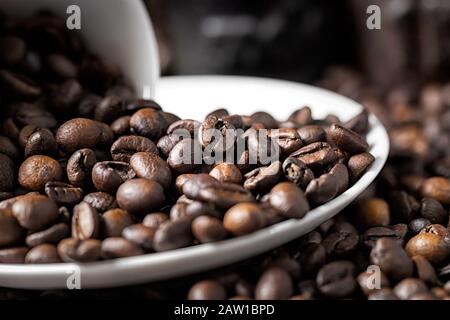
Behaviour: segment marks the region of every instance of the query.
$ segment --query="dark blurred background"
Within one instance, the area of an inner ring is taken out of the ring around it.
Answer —
[[[436,81],[448,78],[450,67],[450,0],[230,0],[146,0],[157,34],[160,50],[162,70],[163,74],[241,74],[273,77],[313,83],[326,76],[345,79],[354,70],[363,75],[365,80],[381,90],[397,85],[416,86],[427,81]],[[366,26],[367,7],[373,3],[381,7],[381,30],[368,30]]]

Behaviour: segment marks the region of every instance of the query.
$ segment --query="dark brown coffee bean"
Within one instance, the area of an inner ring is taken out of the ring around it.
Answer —
[[[115,161],[129,162],[132,155],[138,152],[145,152],[152,153],[157,155],[158,151],[156,145],[152,141],[147,138],[139,136],[124,136],[116,140],[111,147],[111,155]]]
[[[267,191],[271,188],[280,180],[282,173],[282,166],[280,161],[276,161],[269,165],[271,166],[264,167],[260,167],[249,172],[245,176],[245,181],[243,185],[245,189],[249,190],[255,193],[262,193]]]
[[[11,247],[13,248],[0,249],[0,263],[11,264],[23,264],[25,261],[25,257],[29,249],[30,248],[24,247]]]
[[[58,217],[58,209],[54,201],[45,196],[39,195],[28,195],[23,197],[22,197],[14,202],[11,208],[13,214],[16,218],[21,226],[31,231],[39,231],[56,221]]]
[[[45,192],[50,199],[54,200],[57,204],[64,205],[72,205],[80,202],[83,196],[83,192],[81,188],[75,187],[69,184],[61,182],[50,181],[45,184]]]
[[[375,159],[370,153],[366,152],[363,153],[354,155],[349,158],[347,165],[349,173],[350,182],[355,183],[366,171],[369,166],[373,163]]]
[[[311,109],[309,107],[305,106],[295,111],[290,115],[288,119],[295,122],[296,123],[301,126],[307,125],[311,123],[313,121]]]
[[[404,221],[408,222],[415,218],[419,215],[420,208],[420,204],[415,198],[403,191],[397,191],[392,193],[391,198],[391,205],[392,209],[391,211],[397,220]]]
[[[162,159],[156,154],[145,152],[136,152],[130,159],[130,164],[132,168],[138,177],[156,181],[164,188],[169,188],[172,180],[172,175],[169,167],[166,162]]]
[[[317,142],[325,142],[326,140],[326,133],[324,129],[321,126],[317,125],[309,125],[301,127],[297,131],[299,135],[299,136],[305,145],[308,145]]]
[[[73,211],[72,224],[72,237],[76,239],[83,240],[98,237],[100,228],[100,217],[96,209],[90,206],[87,202],[82,202],[74,207]]]
[[[119,207],[133,214],[138,214],[142,215],[148,212],[159,210],[165,202],[165,198],[164,191],[161,185],[157,182],[141,178],[129,180],[122,184],[117,191],[117,200]]]
[[[46,59],[46,63],[49,70],[51,72],[59,78],[63,79],[74,78],[77,76],[78,70],[77,66],[67,57],[61,54],[54,53],[48,55]]]
[[[100,259],[101,247],[101,240],[92,239],[80,240],[72,238],[68,238],[63,240],[58,244],[57,249],[59,255],[64,262],[91,262],[96,261]]]
[[[410,256],[421,255],[433,264],[437,265],[443,262],[450,254],[450,233],[444,226],[437,224],[433,224],[426,227],[418,234],[409,240],[406,246],[406,250]]]
[[[232,124],[225,120],[221,118],[217,118],[216,116],[208,116],[205,120],[201,125],[198,132],[200,144],[204,147],[206,151],[213,153],[220,153],[230,149],[233,147],[237,137],[236,128]]]
[[[77,111],[80,116],[84,118],[92,118],[93,116],[94,111],[96,107],[100,102],[102,98],[99,96],[95,94],[87,94],[86,96],[82,98],[77,107]]]
[[[51,113],[44,109],[34,104],[23,102],[16,105],[16,112],[14,118],[17,122],[19,124],[23,126],[30,125],[34,125],[40,128],[53,128],[57,126],[57,121]]]
[[[370,254],[371,263],[378,265],[381,269],[389,278],[397,281],[412,276],[413,274],[413,263],[406,252],[397,241],[389,238],[380,238],[376,243]]]
[[[192,232],[195,238],[202,243],[214,242],[222,240],[227,236],[227,232],[223,225],[222,221],[216,218],[204,215],[203,216],[199,216],[192,221]]]
[[[13,161],[7,156],[3,154],[0,154],[0,191],[12,191],[14,188],[16,175],[15,173],[16,169]]]
[[[20,97],[30,99],[38,97],[41,93],[41,88],[29,78],[22,74],[14,73],[10,71],[2,69],[4,70],[0,70],[0,86],[14,94]]]
[[[43,128],[44,129],[39,129],[30,135],[25,146],[25,157],[29,157],[33,155],[54,155],[58,152],[58,147],[54,138],[53,134],[49,129]]]
[[[339,258],[349,257],[355,252],[358,247],[359,243],[359,238],[358,234],[354,233],[342,232],[334,232],[329,235],[323,240],[322,244],[326,250],[328,256]]]
[[[334,144],[341,149],[351,154],[356,154],[364,152],[368,149],[368,145],[364,138],[353,131],[345,128],[337,124],[333,124],[330,128],[328,134],[329,137]]]
[[[297,131],[297,129],[293,128],[281,128],[279,129],[272,129],[268,130],[268,137],[278,145],[280,149],[282,155],[288,155],[299,149],[304,145]]]
[[[421,190],[421,196],[426,197],[432,198],[446,205],[450,205],[450,180],[442,177],[433,177],[425,180],[422,185]]]
[[[289,274],[284,270],[278,267],[272,267],[264,271],[264,272],[259,279],[256,285],[255,290],[255,299],[260,300],[283,300],[287,299],[293,295],[293,287],[292,280]]]
[[[156,229],[163,223],[169,219],[168,215],[164,213],[158,212],[154,212],[156,213],[151,213],[146,215],[143,220],[142,224],[147,227],[151,228]]]
[[[338,191],[339,182],[335,176],[329,173],[322,175],[318,178],[313,179],[308,185],[305,191],[305,194],[309,201],[315,204],[322,204],[331,200],[337,195]]]
[[[282,168],[285,178],[290,181],[294,183],[304,190],[307,186],[314,178],[314,173],[300,160],[294,157],[288,157],[283,163]]]
[[[165,120],[160,113],[154,109],[150,108],[144,108],[137,111],[131,116],[130,120],[130,124],[132,131],[142,136],[147,137],[153,140],[159,139],[162,135],[165,127]]]
[[[129,164],[124,162],[114,161],[104,161],[102,162],[97,162],[94,166],[92,170],[92,181],[94,185],[99,191],[110,192],[115,192],[120,185],[134,177],[135,173]]]
[[[421,201],[421,209],[420,209],[422,217],[429,220],[432,224],[440,224],[445,225],[449,218],[449,214],[444,208],[440,202],[432,198],[423,198]]]
[[[7,137],[3,136],[0,136],[0,153],[5,155],[9,157],[14,160],[19,158],[19,150],[17,146]]]
[[[113,209],[118,207],[115,197],[114,197],[107,193],[103,192],[94,192],[88,194],[83,198],[83,202],[85,202],[92,206],[94,208],[99,212],[104,212],[108,210]]]
[[[17,140],[20,130],[16,123],[15,122],[11,117],[7,117],[9,118],[4,119],[2,125],[2,133],[9,138],[15,140]]]
[[[46,183],[50,181],[57,181],[61,180],[62,176],[62,169],[59,162],[47,156],[41,155],[36,155],[28,158],[22,163],[19,169],[18,180],[20,185],[30,190],[43,190]]]
[[[157,229],[153,239],[153,248],[157,251],[165,251],[185,247],[192,244],[193,239],[191,231],[191,224],[190,220],[186,219],[179,219],[175,221],[169,221],[165,222]]]
[[[403,244],[403,240],[402,240],[400,235],[394,230],[392,228],[384,227],[374,227],[367,230],[366,231],[363,236],[363,240],[365,245],[370,248],[374,248],[376,243],[378,239],[383,238],[390,238],[397,242],[401,245]]]
[[[395,295],[401,299],[402,300],[407,300],[411,299],[414,295],[419,294],[425,293],[429,292],[427,287],[421,280],[413,278],[408,278],[403,280],[396,285],[393,290]]]
[[[111,259],[125,257],[135,256],[144,254],[144,252],[139,245],[124,238],[120,237],[111,237],[104,240],[101,245],[101,256],[105,259]]]
[[[301,267],[302,273],[306,276],[312,276],[325,264],[327,256],[326,249],[321,244],[317,243],[311,243],[305,247],[302,251],[300,256],[298,260],[299,260]]]
[[[181,141],[183,137],[180,135],[175,134],[172,134],[163,136],[158,140],[157,145],[158,149],[161,153],[163,156],[168,157],[170,153],[170,152],[177,143]]]
[[[368,271],[364,271],[357,276],[357,281],[359,285],[362,292],[367,296],[378,290],[385,288],[389,288],[390,284],[389,280],[383,272],[381,272],[376,276],[380,275],[378,279],[374,278],[374,273]],[[379,287],[377,286],[379,283]]]
[[[218,218],[222,218],[223,214],[223,213],[216,209],[214,205],[214,204],[197,201],[191,201],[193,202],[186,203],[184,207],[185,208],[179,208],[184,212],[180,212],[180,215],[186,217],[190,219],[193,219],[202,215],[205,215]],[[179,201],[176,205],[180,204],[182,205],[185,203],[179,203]]]
[[[361,135],[366,134],[369,129],[369,120],[368,118],[369,114],[366,108],[364,110],[346,122],[345,121],[344,127],[357,133]]]
[[[91,177],[92,168],[97,161],[96,157],[95,152],[90,149],[80,149],[72,154],[68,161],[66,170],[68,179],[73,186],[82,187],[87,185]]]
[[[153,240],[155,233],[156,229],[148,227],[142,224],[135,224],[127,227],[122,231],[122,236],[126,239],[137,244],[145,250],[151,250],[153,247]]]
[[[178,173],[187,173],[195,171],[202,163],[202,149],[200,144],[192,139],[186,138],[176,144],[172,149],[169,154],[167,158],[167,162],[171,169]]]
[[[0,247],[10,246],[20,242],[25,236],[26,230],[21,227],[10,209],[0,209]]]
[[[59,147],[68,152],[73,152],[79,149],[86,148],[92,148],[98,145],[109,145],[112,143],[113,133],[111,129],[105,124],[93,120],[81,118],[75,118],[66,122],[59,127],[56,134],[56,140]]]
[[[330,145],[324,142],[316,142],[301,148],[289,156],[297,158],[303,162],[309,167],[314,170],[323,168],[328,165],[336,161],[337,157],[336,152],[332,149]]]
[[[101,122],[107,123],[111,123],[112,121],[120,116],[123,108],[123,102],[121,98],[117,96],[106,96],[99,102],[94,111],[94,119]]]
[[[349,185],[349,176],[347,168],[344,164],[339,163],[335,165],[334,165],[329,172],[329,174],[334,176],[336,178],[337,184],[337,196],[345,191],[346,191]]]
[[[390,209],[388,203],[382,199],[378,198],[373,198],[364,200],[359,203],[357,209],[357,220],[362,229],[366,229],[374,227],[383,226],[388,226],[391,220],[390,213]]]
[[[131,215],[126,211],[121,209],[115,208],[117,209],[112,209],[107,211],[102,214],[101,219],[101,232],[102,238],[113,237],[117,237],[122,235],[122,231],[127,227],[133,224],[133,219]]]
[[[262,228],[267,224],[266,220],[262,212],[260,205],[253,203],[247,203],[239,203],[235,205],[228,210],[224,216],[223,220],[223,224],[226,230],[232,234],[236,236],[244,235],[253,232]]]
[[[187,296],[188,300],[226,300],[226,292],[222,285],[218,282],[214,280],[202,280],[193,285],[190,289]]]
[[[61,240],[65,238],[69,235],[70,231],[69,226],[65,223],[59,223],[52,226],[47,229],[37,232],[31,234],[26,237],[26,244],[30,247],[34,247],[41,244],[45,243],[56,244]]]
[[[130,130],[130,116],[122,116],[113,121],[110,126],[111,129],[116,136],[120,136],[122,135],[129,134]]]
[[[49,244],[41,244],[29,250],[25,257],[25,264],[38,264],[57,263],[62,261],[59,256],[55,245]]]
[[[168,135],[176,134],[178,136],[186,134],[191,137],[194,137],[194,133],[199,130],[200,126],[201,126],[201,122],[195,120],[189,119],[183,119],[178,121],[174,122],[168,127],[167,132]]]
[[[242,180],[242,175],[239,169],[236,165],[229,163],[221,163],[217,165],[210,172],[209,174],[216,179],[221,182],[240,184]]]
[[[411,221],[408,225],[409,230],[410,230],[413,235],[417,235],[422,229],[432,224],[428,219],[422,218],[416,218],[418,219],[411,220]]]
[[[17,64],[21,62],[25,56],[27,50],[27,46],[24,40],[16,36],[11,35],[7,35],[0,38],[0,63],[5,65],[12,66]]]
[[[69,113],[73,110],[73,107],[79,103],[82,98],[83,94],[83,89],[78,81],[73,79],[71,79],[66,81],[59,86],[52,92],[51,99],[51,103],[53,108],[55,112],[64,114]]]
[[[269,202],[272,207],[279,212],[284,216],[288,218],[301,218],[309,211],[310,207],[302,190],[292,183],[288,182],[283,182],[278,184],[272,188],[269,194]]]
[[[320,269],[317,275],[316,282],[318,288],[321,294],[327,297],[338,298],[342,298],[348,296],[354,292],[356,288],[357,284],[355,278],[355,267],[351,262],[347,261],[337,261],[329,263]]]
[[[416,256],[411,257],[411,258],[414,263],[416,272],[418,278],[424,282],[430,285],[437,285],[439,284],[439,280],[438,278],[435,270],[431,263],[425,258],[422,256]]]
[[[265,112],[254,112],[250,117],[252,122],[255,123],[261,123],[265,129],[272,129],[277,128],[278,124],[278,123],[269,113]]]

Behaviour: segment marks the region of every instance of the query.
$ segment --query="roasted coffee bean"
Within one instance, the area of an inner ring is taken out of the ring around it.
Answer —
[[[138,214],[142,215],[148,212],[158,210],[163,206],[165,199],[164,190],[160,184],[154,181],[141,178],[129,180],[122,184],[117,191],[117,196],[116,196],[119,207],[133,214]]]
[[[39,195],[27,195],[16,200],[12,205],[11,210],[21,226],[31,231],[39,231],[57,220],[58,216],[58,209],[54,201],[45,196]]]
[[[297,131],[297,129],[293,128],[281,128],[279,129],[272,129],[268,130],[268,137],[278,145],[280,149],[281,155],[288,155],[299,149],[304,145]]]
[[[185,247],[192,244],[193,238],[191,231],[191,221],[187,219],[180,219],[173,221],[167,221],[162,224],[156,231],[153,240],[153,248],[157,251],[165,251]]]
[[[185,206],[180,208],[182,212],[179,213],[180,215],[188,218],[193,219],[202,215],[205,215],[218,218],[223,218],[223,213],[215,208],[214,204],[197,201],[191,201],[188,203],[182,203],[178,202],[174,207],[180,204]],[[172,209],[170,213],[172,214]]]
[[[217,165],[216,165],[210,172],[209,174],[216,179],[221,182],[240,184],[243,178],[241,173],[239,169],[236,165],[229,163],[221,163]]]
[[[80,202],[83,196],[83,192],[81,188],[75,187],[69,184],[61,182],[50,181],[45,184],[45,192],[49,198],[56,202],[57,204],[62,205],[72,205]]]
[[[0,154],[0,191],[11,191],[14,189],[15,181],[15,173],[16,169],[13,161],[7,156],[3,154]]]
[[[199,130],[200,126],[201,126],[201,122],[195,120],[189,119],[183,119],[172,123],[168,128],[167,130],[167,134],[170,135],[175,134],[179,136],[181,135],[185,137],[190,137],[194,137],[194,133]],[[188,136],[185,136],[185,134],[188,134]]]
[[[337,156],[335,151],[331,147],[328,143],[324,142],[316,142],[301,148],[289,156],[297,158],[306,164],[310,168],[313,170],[321,169],[337,160]]]
[[[169,155],[171,151],[177,143],[181,141],[183,137],[180,135],[174,134],[172,134],[163,136],[157,141],[157,147],[160,152],[163,156],[167,158]]]
[[[310,108],[306,106],[305,106],[293,112],[288,118],[288,120],[294,121],[296,123],[301,126],[304,126],[309,124],[313,121],[312,116],[312,112]]]
[[[18,148],[8,137],[4,136],[0,136],[0,153],[5,155],[15,160],[20,157],[19,156],[19,150]]]
[[[344,164],[339,163],[335,165],[334,165],[329,172],[329,174],[334,176],[336,178],[337,184],[337,195],[338,195],[344,192],[348,188],[349,184],[349,176],[347,168]]]
[[[221,118],[217,118],[216,116],[208,116],[205,120],[201,125],[198,132],[199,136],[199,140],[200,144],[204,147],[206,151],[213,153],[219,153],[224,152],[229,149],[233,147],[237,137],[236,128],[232,124],[225,120]]]
[[[395,191],[391,196],[391,203],[392,211],[396,218],[400,221],[404,221],[408,222],[415,218],[419,215],[420,204],[415,198],[403,191]]]
[[[323,247],[326,249],[327,255],[332,257],[343,258],[348,257],[355,252],[359,244],[359,237],[357,233],[339,232],[333,232],[324,239],[322,243]]]
[[[143,152],[152,153],[157,155],[158,151],[156,145],[152,141],[147,138],[139,136],[123,136],[116,140],[111,147],[111,152],[112,158],[116,161],[129,162],[131,157],[138,152]]]
[[[258,123],[262,124],[264,128],[269,129],[277,128],[278,124],[278,123],[269,113],[265,112],[254,112],[250,117],[252,122],[254,123]]]
[[[392,239],[383,237],[378,240],[375,245],[370,254],[371,263],[378,265],[381,269],[390,279],[398,281],[412,276],[413,274],[413,265],[412,261],[408,256],[408,255],[398,242]]]
[[[364,271],[357,276],[357,281],[359,285],[362,292],[367,296],[368,296],[375,291],[385,288],[389,288],[390,284],[389,280],[383,272],[379,272],[379,282],[376,283],[374,282],[373,273],[372,273],[368,271]],[[379,284],[379,288],[377,285],[375,284]],[[374,281],[378,281],[378,278],[377,280]]]
[[[43,190],[46,183],[50,181],[57,181],[61,180],[63,172],[61,167],[59,163],[54,159],[47,156],[41,155],[36,155],[28,158],[22,163],[19,169],[18,178],[19,184],[25,188],[31,190]]]
[[[71,233],[73,238],[81,240],[98,237],[100,228],[100,217],[96,209],[91,206],[87,202],[82,202],[74,207],[73,211],[72,224],[72,229]]]
[[[10,139],[17,140],[19,135],[20,130],[16,123],[15,122],[11,117],[7,117],[9,118],[4,119],[2,123],[2,127],[1,132]]]
[[[290,182],[281,182],[272,188],[269,194],[269,202],[272,207],[279,212],[284,216],[288,218],[301,218],[309,211],[310,207],[308,202],[303,191],[294,184]]]
[[[36,264],[57,263],[62,261],[59,256],[55,245],[49,244],[41,244],[29,250],[25,257],[25,264]]]
[[[300,160],[296,158],[292,157],[288,157],[283,163],[282,168],[284,175],[286,179],[298,185],[301,189],[305,190],[307,186],[314,178],[314,173]]]
[[[222,240],[227,236],[227,232],[221,220],[210,216],[202,215],[204,216],[199,216],[195,218],[192,222],[192,232],[195,238],[201,242],[201,243],[205,243],[218,241]]]
[[[356,214],[357,214],[357,220],[362,229],[367,229],[373,227],[379,227],[388,226],[391,220],[390,213],[390,209],[388,203],[382,199],[378,198],[372,198],[370,199],[364,200],[359,203]]]
[[[168,215],[164,213],[158,212],[154,212],[156,213],[151,213],[146,215],[141,223],[145,226],[153,229],[157,229],[160,225],[169,219]]]
[[[188,300],[222,300],[226,299],[226,292],[222,285],[218,282],[214,280],[202,280],[193,285],[190,289],[187,296]]]
[[[57,126],[57,121],[51,113],[44,109],[34,104],[23,102],[15,105],[16,111],[14,118],[17,122],[19,124],[23,126],[29,125],[33,125],[37,127],[44,128],[53,128]]]
[[[97,105],[98,105],[102,98],[99,96],[95,94],[88,94],[82,98],[77,107],[77,111],[81,117],[89,118],[93,116],[94,111]]]
[[[277,267],[272,267],[264,271],[264,272],[259,279],[256,285],[255,290],[255,299],[260,300],[283,300],[287,299],[293,295],[293,285],[292,280],[290,276],[286,271],[281,268]]]
[[[0,263],[13,264],[23,264],[25,261],[25,257],[30,248],[25,247],[11,247],[13,248],[0,249]]]
[[[370,153],[366,152],[363,153],[357,154],[356,154],[350,157],[347,164],[349,175],[350,181],[351,183],[355,183],[366,171],[374,161],[375,159]]]
[[[111,123],[112,121],[120,116],[123,108],[123,102],[121,98],[117,96],[106,96],[99,102],[94,111],[94,119],[101,122],[107,123]]]
[[[430,285],[437,285],[439,284],[439,280],[433,266],[431,264],[427,259],[422,256],[418,255],[419,256],[414,256],[411,258],[415,265],[415,267],[416,273],[419,279]]]
[[[260,167],[249,172],[244,175],[246,180],[245,180],[243,185],[245,189],[249,190],[255,193],[262,193],[267,191],[271,188],[280,180],[282,173],[282,166],[280,161],[276,161],[265,167]]]
[[[180,174],[185,173],[192,172],[202,164],[202,152],[201,146],[198,142],[193,140],[194,139],[186,138],[176,144],[172,149],[169,154],[167,158],[167,162],[171,169]]]
[[[66,170],[68,179],[72,185],[79,187],[82,187],[87,185],[91,177],[91,172],[93,167],[97,160],[96,157],[95,152],[90,149],[85,148],[75,151],[70,157],[68,161]]]
[[[425,178],[419,175],[410,174],[412,175],[407,175],[400,177],[400,182],[402,186],[407,192],[412,194],[415,195],[419,195],[421,186]]]
[[[174,114],[169,112],[162,111],[160,112],[164,119],[167,127],[166,129],[173,123],[177,121],[182,120],[178,116]]]
[[[29,78],[22,74],[14,73],[10,71],[2,69],[4,70],[0,70],[0,87],[1,87],[20,98],[31,99],[38,97],[41,93],[41,87]]]
[[[430,220],[423,218],[418,218],[411,221],[408,226],[410,231],[414,235],[418,234],[422,229],[432,224]]]
[[[5,209],[0,209],[0,247],[10,246],[20,242],[25,236],[26,230],[21,227],[12,212],[9,208]]]
[[[144,253],[143,249],[138,245],[124,238],[120,237],[110,237],[102,241],[101,248],[101,254],[102,258],[107,259],[112,259],[117,258],[134,256],[141,255]]]
[[[411,299],[414,295],[419,294],[427,293],[428,289],[426,285],[421,280],[413,278],[408,278],[403,280],[396,285],[393,290],[394,294],[402,300],[407,300]]]
[[[325,142],[326,140],[326,133],[325,131],[321,126],[317,125],[307,125],[302,127],[297,130],[299,136],[305,145],[308,145],[317,142]]]
[[[131,130],[139,135],[155,140],[160,138],[166,125],[165,120],[161,113],[152,108],[142,108],[133,114],[130,119],[130,124]]]
[[[367,133],[369,129],[369,118],[368,120],[369,114],[366,108],[364,110],[346,122],[345,121],[344,127],[357,133],[362,135]]]
[[[322,175],[319,177],[312,180],[308,185],[305,191],[305,194],[309,201],[315,204],[322,204],[334,198],[338,193],[339,182],[335,176],[330,173]]]
[[[115,136],[119,136],[127,134],[130,132],[130,116],[122,116],[113,121],[110,126],[111,129],[115,135]]]
[[[161,158],[157,154],[146,152],[136,152],[130,159],[130,164],[132,168],[138,177],[147,179],[155,181],[159,183],[164,188],[169,188],[172,180],[172,174],[170,169],[167,163]]]
[[[86,202],[99,212],[104,212],[108,210],[113,209],[118,207],[118,205],[115,198],[109,194],[104,192],[94,192],[88,194],[83,198],[83,202]]]
[[[445,225],[449,218],[449,214],[444,208],[440,202],[432,198],[423,198],[421,201],[421,209],[420,209],[422,217],[429,220],[432,224],[440,224]]]
[[[421,255],[433,264],[437,265],[443,262],[450,254],[450,233],[448,229],[438,224],[432,224],[421,230],[419,234],[410,239],[406,245],[406,250],[410,256]]]
[[[72,111],[74,106],[79,103],[83,95],[83,90],[80,84],[77,80],[71,79],[66,81],[59,86],[52,92],[51,99],[51,103],[53,108],[56,113],[66,114]]]
[[[135,176],[135,172],[128,163],[116,161],[104,161],[102,162],[97,162],[92,169],[92,181],[94,185],[99,191],[110,192],[115,192],[120,185],[127,181],[131,179]]]
[[[76,78],[78,71],[77,66],[66,56],[62,54],[54,53],[48,55],[46,59],[46,64],[50,71],[59,78],[65,79],[70,78]]]
[[[112,209],[107,211],[102,214],[101,218],[100,233],[102,238],[113,237],[117,237],[122,235],[122,231],[127,227],[133,224],[133,219],[131,215],[126,211],[121,209],[115,208],[117,209]]]
[[[292,278],[292,279],[296,280],[300,277],[301,273],[301,268],[299,263],[296,259],[292,258],[289,254],[285,252],[281,252],[271,259],[268,260],[266,264],[264,264],[264,268],[278,267],[288,272]]]
[[[44,129],[39,129],[35,131],[29,136],[25,146],[25,157],[29,157],[31,156],[40,154],[41,155],[45,154],[46,155],[54,155],[58,152],[58,147],[54,138],[53,134],[49,129],[43,128]]]
[[[153,247],[153,240],[155,233],[156,229],[154,228],[148,227],[142,224],[135,224],[125,227],[127,228],[123,229],[122,236],[126,239],[137,244],[145,250],[151,250]]]
[[[306,276],[312,276],[325,264],[327,257],[326,249],[321,244],[317,243],[311,243],[305,247],[301,252],[299,259],[299,264],[300,262],[302,274]]]
[[[326,297],[339,298],[347,297],[355,291],[357,284],[355,278],[355,267],[351,262],[347,261],[336,261],[328,264],[321,268],[318,273],[316,279],[316,284],[321,294]]]
[[[223,223],[226,230],[232,234],[236,236],[244,235],[255,231],[263,228],[266,224],[265,218],[261,210],[261,206],[257,204],[253,203],[238,203],[229,209],[226,213],[223,219]]]
[[[61,240],[65,238],[69,235],[70,231],[69,226],[65,223],[57,223],[47,229],[37,232],[31,234],[26,237],[26,244],[30,247],[34,247],[38,245],[46,243],[57,244]]]
[[[72,238],[68,238],[59,242],[57,249],[59,255],[64,262],[91,262],[96,261],[100,259],[101,249],[101,241],[94,239],[89,239],[81,240]]]
[[[433,177],[425,180],[422,184],[421,189],[421,193],[423,197],[427,197],[432,198],[446,205],[450,205],[450,180],[442,177]]]
[[[343,150],[351,154],[356,154],[364,152],[368,149],[368,145],[364,138],[353,131],[345,128],[337,124],[332,124],[328,132],[328,136],[331,141],[338,147]]]
[[[83,118],[75,118],[63,123],[58,129],[56,135],[56,139],[58,146],[67,152],[73,152],[79,149],[86,148],[92,148],[98,145],[109,145],[112,143],[113,133],[109,126],[100,122]]]

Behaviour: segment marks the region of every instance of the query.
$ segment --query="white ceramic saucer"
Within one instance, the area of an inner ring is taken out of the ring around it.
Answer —
[[[13,265],[0,265],[0,287],[9,287],[34,289],[67,288],[67,280],[70,276],[79,275],[81,288],[99,288],[133,284],[166,279],[227,265],[256,255],[284,244],[310,231],[339,212],[367,188],[381,170],[388,156],[389,146],[388,136],[384,128],[375,116],[370,115],[371,128],[367,138],[376,161],[357,183],[337,198],[309,212],[302,220],[288,220],[248,235],[216,243],[200,245],[171,251],[140,256],[86,264]],[[280,119],[286,118],[294,109],[307,104],[312,108],[314,117],[322,117],[329,113],[335,114],[343,120],[347,120],[361,111],[361,106],[353,101],[331,92],[305,85],[290,82],[257,78],[220,76],[163,77],[157,84],[156,98],[166,110],[187,118],[202,119],[206,113],[217,107],[227,107],[231,112],[249,114],[257,110],[269,111]]]

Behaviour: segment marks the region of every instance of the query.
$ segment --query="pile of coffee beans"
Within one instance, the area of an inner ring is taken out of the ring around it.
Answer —
[[[180,118],[163,110],[155,101],[136,99],[117,68],[87,51],[78,34],[66,29],[65,22],[46,10],[18,22],[4,16],[0,21],[0,87],[1,103],[0,170],[0,263],[28,263],[84,262],[140,255],[222,240],[230,237],[244,235],[289,218],[302,218],[311,208],[333,199],[357,181],[374,160],[365,138],[369,125],[367,111],[344,123],[332,114],[322,120],[313,119],[308,106],[294,112],[286,121],[279,122],[266,112],[256,112],[249,116],[229,114],[225,109],[219,109],[209,114],[203,122]]]

